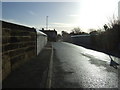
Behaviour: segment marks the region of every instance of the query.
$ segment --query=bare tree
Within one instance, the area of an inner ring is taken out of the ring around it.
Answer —
[[[83,31],[78,27],[73,29],[72,28],[72,33],[77,34],[79,34]]]

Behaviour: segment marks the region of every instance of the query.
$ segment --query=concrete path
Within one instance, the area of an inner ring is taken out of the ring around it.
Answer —
[[[52,49],[51,44],[52,43],[48,43],[47,45],[41,52],[38,56],[29,61],[28,61],[22,65],[19,67],[21,68],[19,68],[14,71],[3,81],[2,86],[3,90],[5,88],[43,88],[47,87],[46,84],[49,85],[49,81],[48,76],[49,67],[51,56]]]

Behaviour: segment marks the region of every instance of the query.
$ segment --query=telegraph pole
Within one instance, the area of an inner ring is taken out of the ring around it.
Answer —
[[[48,30],[48,16],[46,16],[46,30]]]

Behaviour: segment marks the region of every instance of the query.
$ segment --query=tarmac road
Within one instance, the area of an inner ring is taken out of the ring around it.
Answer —
[[[53,64],[52,81],[52,88],[118,88],[119,77],[118,73],[120,72],[120,68],[119,65],[117,69],[109,65],[111,60],[109,56],[108,55],[101,52],[98,52],[93,50],[87,49],[83,47],[68,43],[64,42],[54,42],[53,45],[54,51]],[[116,61],[116,62],[120,64],[120,58],[114,57],[112,55],[112,59]]]

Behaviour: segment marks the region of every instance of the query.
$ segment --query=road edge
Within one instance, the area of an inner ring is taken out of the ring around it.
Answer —
[[[51,81],[52,77],[52,73],[53,61],[53,45],[51,41],[51,54],[49,66],[48,71],[48,75],[46,84],[46,88],[51,88],[51,84],[52,80]]]

